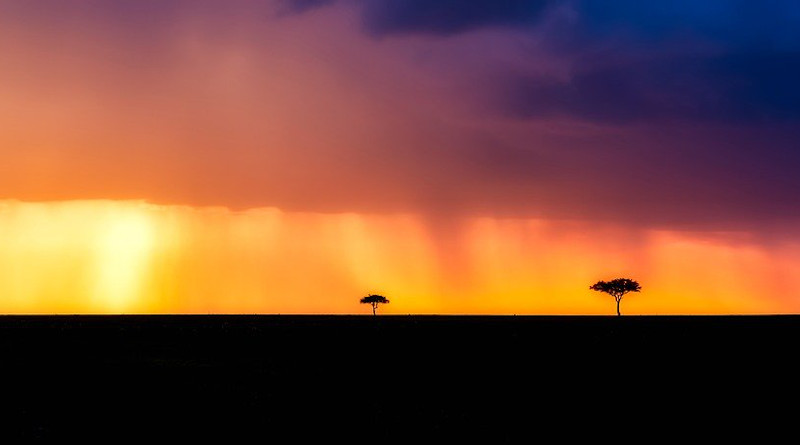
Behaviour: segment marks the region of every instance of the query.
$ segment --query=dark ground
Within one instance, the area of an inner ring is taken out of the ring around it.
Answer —
[[[457,439],[482,439],[479,443],[528,442],[553,432],[564,441],[581,436],[618,437],[636,429],[658,437],[679,437],[685,432],[732,433],[793,428],[798,414],[800,316],[669,317],[653,316],[593,317],[335,316],[0,316],[0,416],[2,437],[41,439],[165,439],[222,439],[229,443],[262,442],[289,434],[299,443],[306,439],[363,438],[379,442],[386,439],[443,439],[447,444]]]

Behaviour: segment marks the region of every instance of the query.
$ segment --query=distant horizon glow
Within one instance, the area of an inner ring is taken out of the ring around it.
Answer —
[[[772,248],[717,233],[687,233],[653,230],[633,232],[623,227],[588,222],[523,219],[467,218],[443,229],[415,215],[373,215],[285,212],[272,207],[237,212],[218,207],[161,206],[139,201],[93,200],[37,203],[0,201],[0,313],[45,313],[156,314],[176,313],[315,314],[367,314],[369,309],[357,301],[369,293],[380,293],[392,301],[378,310],[382,314],[613,314],[614,299],[587,289],[594,281],[622,276],[639,280],[644,291],[623,298],[622,314],[733,314],[792,313],[800,311],[795,295],[800,291],[800,257],[794,249]]]

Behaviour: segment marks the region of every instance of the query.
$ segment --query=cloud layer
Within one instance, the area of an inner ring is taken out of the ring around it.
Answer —
[[[800,216],[794,191],[800,189],[798,139],[800,55],[799,7],[791,1],[745,2],[525,1],[250,1],[139,1],[134,4],[0,1],[0,81],[3,164],[0,185],[4,197],[27,200],[103,198],[246,208],[269,206],[313,212],[415,213],[437,221],[450,216],[498,216],[609,220],[650,227],[760,228],[793,224]]]

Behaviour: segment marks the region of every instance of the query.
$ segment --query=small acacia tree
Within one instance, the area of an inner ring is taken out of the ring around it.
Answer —
[[[373,315],[376,315],[376,311],[379,304],[386,304],[391,302],[383,296],[375,294],[371,294],[361,299],[359,303],[366,304],[370,304],[372,307]]]
[[[640,292],[641,288],[640,284],[633,280],[625,278],[619,278],[607,282],[605,281],[599,281],[591,286],[589,289],[606,293],[614,297],[616,301],[617,315],[620,316],[620,303],[624,295],[630,292]]]

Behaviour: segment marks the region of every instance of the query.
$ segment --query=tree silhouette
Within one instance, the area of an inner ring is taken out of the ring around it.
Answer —
[[[390,302],[389,300],[384,297],[380,295],[375,294],[371,294],[361,299],[359,303],[372,305],[373,315],[376,315],[376,311],[379,304],[386,304]]]
[[[620,316],[620,303],[624,295],[630,292],[639,292],[641,288],[640,284],[633,280],[625,278],[619,278],[607,282],[603,281],[599,281],[590,287],[589,289],[606,293],[614,297],[616,301],[617,315]]]

